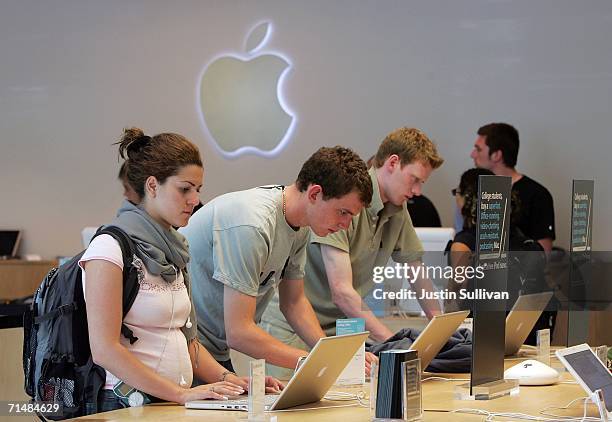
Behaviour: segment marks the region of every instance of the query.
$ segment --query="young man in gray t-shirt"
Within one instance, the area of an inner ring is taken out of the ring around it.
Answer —
[[[198,316],[198,328],[200,341],[220,363],[232,371],[229,348],[283,367],[292,368],[306,352],[284,344],[256,325],[277,288],[279,294],[280,308],[287,321],[301,338],[312,347],[324,334],[312,308],[304,293],[303,279],[307,245],[311,229],[318,237],[346,229],[355,215],[372,200],[372,186],[365,164],[352,150],[342,147],[320,148],[304,164],[295,183],[288,186],[267,186],[222,195],[209,202],[191,218],[188,225],[181,230],[189,242],[191,258],[188,269],[191,275],[194,302]]]

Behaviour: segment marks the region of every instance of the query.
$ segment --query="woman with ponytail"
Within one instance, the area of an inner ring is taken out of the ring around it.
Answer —
[[[110,226],[118,227],[130,236],[136,248],[132,264],[137,269],[139,288],[132,307],[122,320],[123,259],[120,245],[112,236],[105,234],[95,237],[80,261],[85,299],[91,351],[94,362],[106,370],[106,382],[96,403],[87,403],[88,413],[111,410],[132,405],[116,391],[128,391],[132,388],[144,397],[144,402],[162,400],[183,404],[188,401],[208,398],[223,399],[230,395],[241,394],[247,386],[246,380],[227,373],[197,341],[197,321],[190,293],[190,280],[185,268],[190,258],[186,239],[173,228],[186,225],[199,198],[203,177],[203,167],[198,148],[184,137],[173,133],[164,133],[150,137],[137,128],[126,129],[118,144],[127,182],[141,200],[138,205],[125,200]],[[132,345],[121,333],[122,324],[132,331],[137,340]],[[208,383],[191,388],[194,375]]]

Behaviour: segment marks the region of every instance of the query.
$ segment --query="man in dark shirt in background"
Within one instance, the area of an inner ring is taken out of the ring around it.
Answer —
[[[475,166],[492,171],[495,175],[510,176],[512,180],[512,192],[518,195],[520,209],[513,223],[518,227],[525,236],[538,241],[548,255],[552,249],[552,244],[555,238],[553,198],[547,188],[527,176],[517,172],[515,168],[519,149],[519,135],[517,130],[511,125],[504,123],[490,123],[478,129],[478,135],[470,156],[474,161]]]
[[[553,242],[555,238],[555,229],[553,199],[547,188],[527,176],[517,172],[515,168],[519,149],[519,135],[517,130],[512,126],[506,123],[490,123],[479,128],[477,132],[478,136],[470,156],[474,161],[475,166],[492,171],[495,175],[510,176],[512,180],[512,193],[518,197],[516,212],[512,219],[512,224],[521,231],[524,236],[537,241],[548,255],[551,251]],[[553,335],[557,312],[553,310],[546,310],[540,316],[528,338],[525,344],[535,344],[535,331],[548,327]]]

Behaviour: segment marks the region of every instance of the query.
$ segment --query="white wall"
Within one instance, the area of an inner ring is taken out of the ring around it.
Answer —
[[[571,178],[595,178],[595,249],[607,249],[612,235],[612,187],[607,182],[611,152],[610,129],[612,90],[612,2],[559,0],[523,1],[222,1],[84,0],[3,0],[0,4],[0,227],[19,227],[25,230],[22,253],[37,253],[47,257],[72,254],[80,250],[80,228],[109,221],[121,200],[115,142],[125,126],[137,125],[149,133],[172,130],[184,134],[200,146],[206,166],[204,201],[224,192],[272,182],[291,183],[303,161],[319,146],[341,144],[352,147],[365,158],[373,153],[386,133],[401,125],[419,126],[435,139],[447,161],[426,186],[426,193],[436,204],[446,225],[452,225],[450,188],[455,187],[460,173],[472,164],[469,155],[477,127],[491,121],[508,121],[519,129],[522,142],[517,168],[549,187],[555,200],[558,244],[568,246]],[[286,100],[299,117],[291,144],[274,160],[251,156],[227,161],[218,154],[203,131],[195,105],[197,80],[204,65],[222,51],[242,51],[247,32],[260,20],[270,19],[275,29],[267,47],[283,52],[294,64],[285,81]]]

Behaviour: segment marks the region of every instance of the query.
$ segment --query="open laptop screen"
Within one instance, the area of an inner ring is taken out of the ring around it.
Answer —
[[[584,350],[569,354],[564,355],[565,359],[591,391],[601,389],[604,395],[604,399],[606,406],[608,412],[612,412],[612,376],[608,370],[604,367],[595,354],[588,350]]]
[[[16,256],[17,250],[19,245],[20,235],[21,232],[18,230],[0,230],[0,257],[6,257],[11,258]]]

